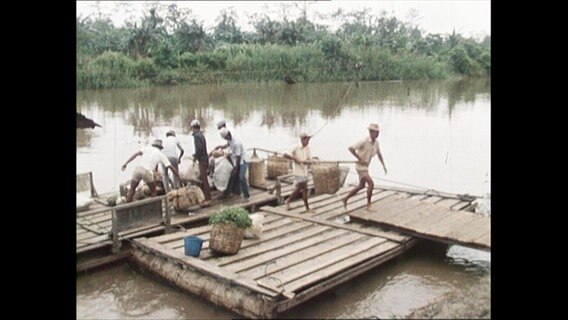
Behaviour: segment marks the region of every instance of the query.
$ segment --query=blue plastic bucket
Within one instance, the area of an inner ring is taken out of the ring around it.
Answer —
[[[184,241],[185,255],[189,256],[198,257],[202,248],[203,240],[198,237],[194,236],[186,236],[185,238],[184,236]]]

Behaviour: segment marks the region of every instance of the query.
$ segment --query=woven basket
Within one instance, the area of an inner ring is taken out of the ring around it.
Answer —
[[[259,158],[254,152],[253,155],[250,159],[249,164],[249,172],[248,170],[249,178],[249,185],[255,187],[259,187],[263,188],[266,187],[265,174],[265,168],[264,159]]]
[[[267,177],[270,179],[275,179],[279,176],[287,174],[289,169],[289,160],[281,156],[272,155],[267,158]]]
[[[312,165],[312,171],[314,183],[315,194],[335,194],[339,189],[341,185],[340,176],[340,171],[338,163],[328,163],[316,164],[318,163]]]
[[[209,242],[209,246],[212,251],[219,253],[229,254],[233,254],[237,253],[240,248],[242,242],[245,229],[237,227],[230,223],[222,223],[220,224],[216,224],[212,227]]]
[[[202,202],[205,198],[205,197],[201,189],[197,186],[187,186],[187,187],[174,190],[170,191],[167,195],[168,200],[173,206],[176,211],[184,212],[188,212],[192,206],[196,205]]]

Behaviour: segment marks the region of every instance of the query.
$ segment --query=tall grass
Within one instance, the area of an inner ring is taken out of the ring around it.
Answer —
[[[106,52],[94,59],[78,59],[77,74],[77,89],[91,89],[125,87],[139,87],[151,85],[186,83],[251,82],[278,81],[287,73],[298,82],[319,82],[342,81],[359,80],[442,79],[458,72],[477,74],[490,68],[485,56],[478,62],[465,59],[461,51],[453,55],[451,59],[438,59],[434,57],[407,53],[395,55],[388,50],[375,45],[369,46],[356,46],[345,40],[324,40],[308,44],[303,43],[292,46],[281,44],[224,44],[208,52],[191,53],[187,52],[177,57],[179,68],[158,68],[153,58],[132,59],[122,53]],[[356,62],[362,62],[364,66],[357,74],[354,68]]]

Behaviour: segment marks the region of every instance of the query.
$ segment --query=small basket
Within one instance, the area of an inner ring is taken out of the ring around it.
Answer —
[[[279,176],[286,175],[289,169],[289,161],[285,157],[273,155],[267,158],[267,175],[268,179],[275,179]]]
[[[265,168],[264,159],[259,158],[256,153],[255,149],[252,156],[249,161],[249,184],[250,186],[263,188],[266,187],[265,174]]]
[[[335,194],[339,189],[341,185],[340,176],[340,169],[338,163],[314,163],[312,166],[312,171],[314,184],[315,194]]]
[[[245,229],[237,227],[230,223],[219,223],[221,224],[216,224],[212,227],[209,242],[209,246],[212,251],[219,253],[229,254],[233,254],[237,253],[240,248],[243,238]]]

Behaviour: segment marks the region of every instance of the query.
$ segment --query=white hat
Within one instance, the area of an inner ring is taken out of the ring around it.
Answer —
[[[375,123],[371,123],[368,127],[369,130],[376,131],[378,132],[379,130],[379,125]]]
[[[217,128],[220,129],[221,127],[226,125],[226,121],[223,119],[224,120],[219,120],[221,121],[217,122]]]
[[[160,149],[163,149],[162,140],[160,139],[155,139],[152,144],[152,146],[156,147]]]
[[[195,119],[191,121],[190,126],[193,127],[200,126],[200,124],[199,120]]]
[[[224,127],[219,130],[220,136],[224,139],[226,138],[229,133],[229,130],[225,127]]]

